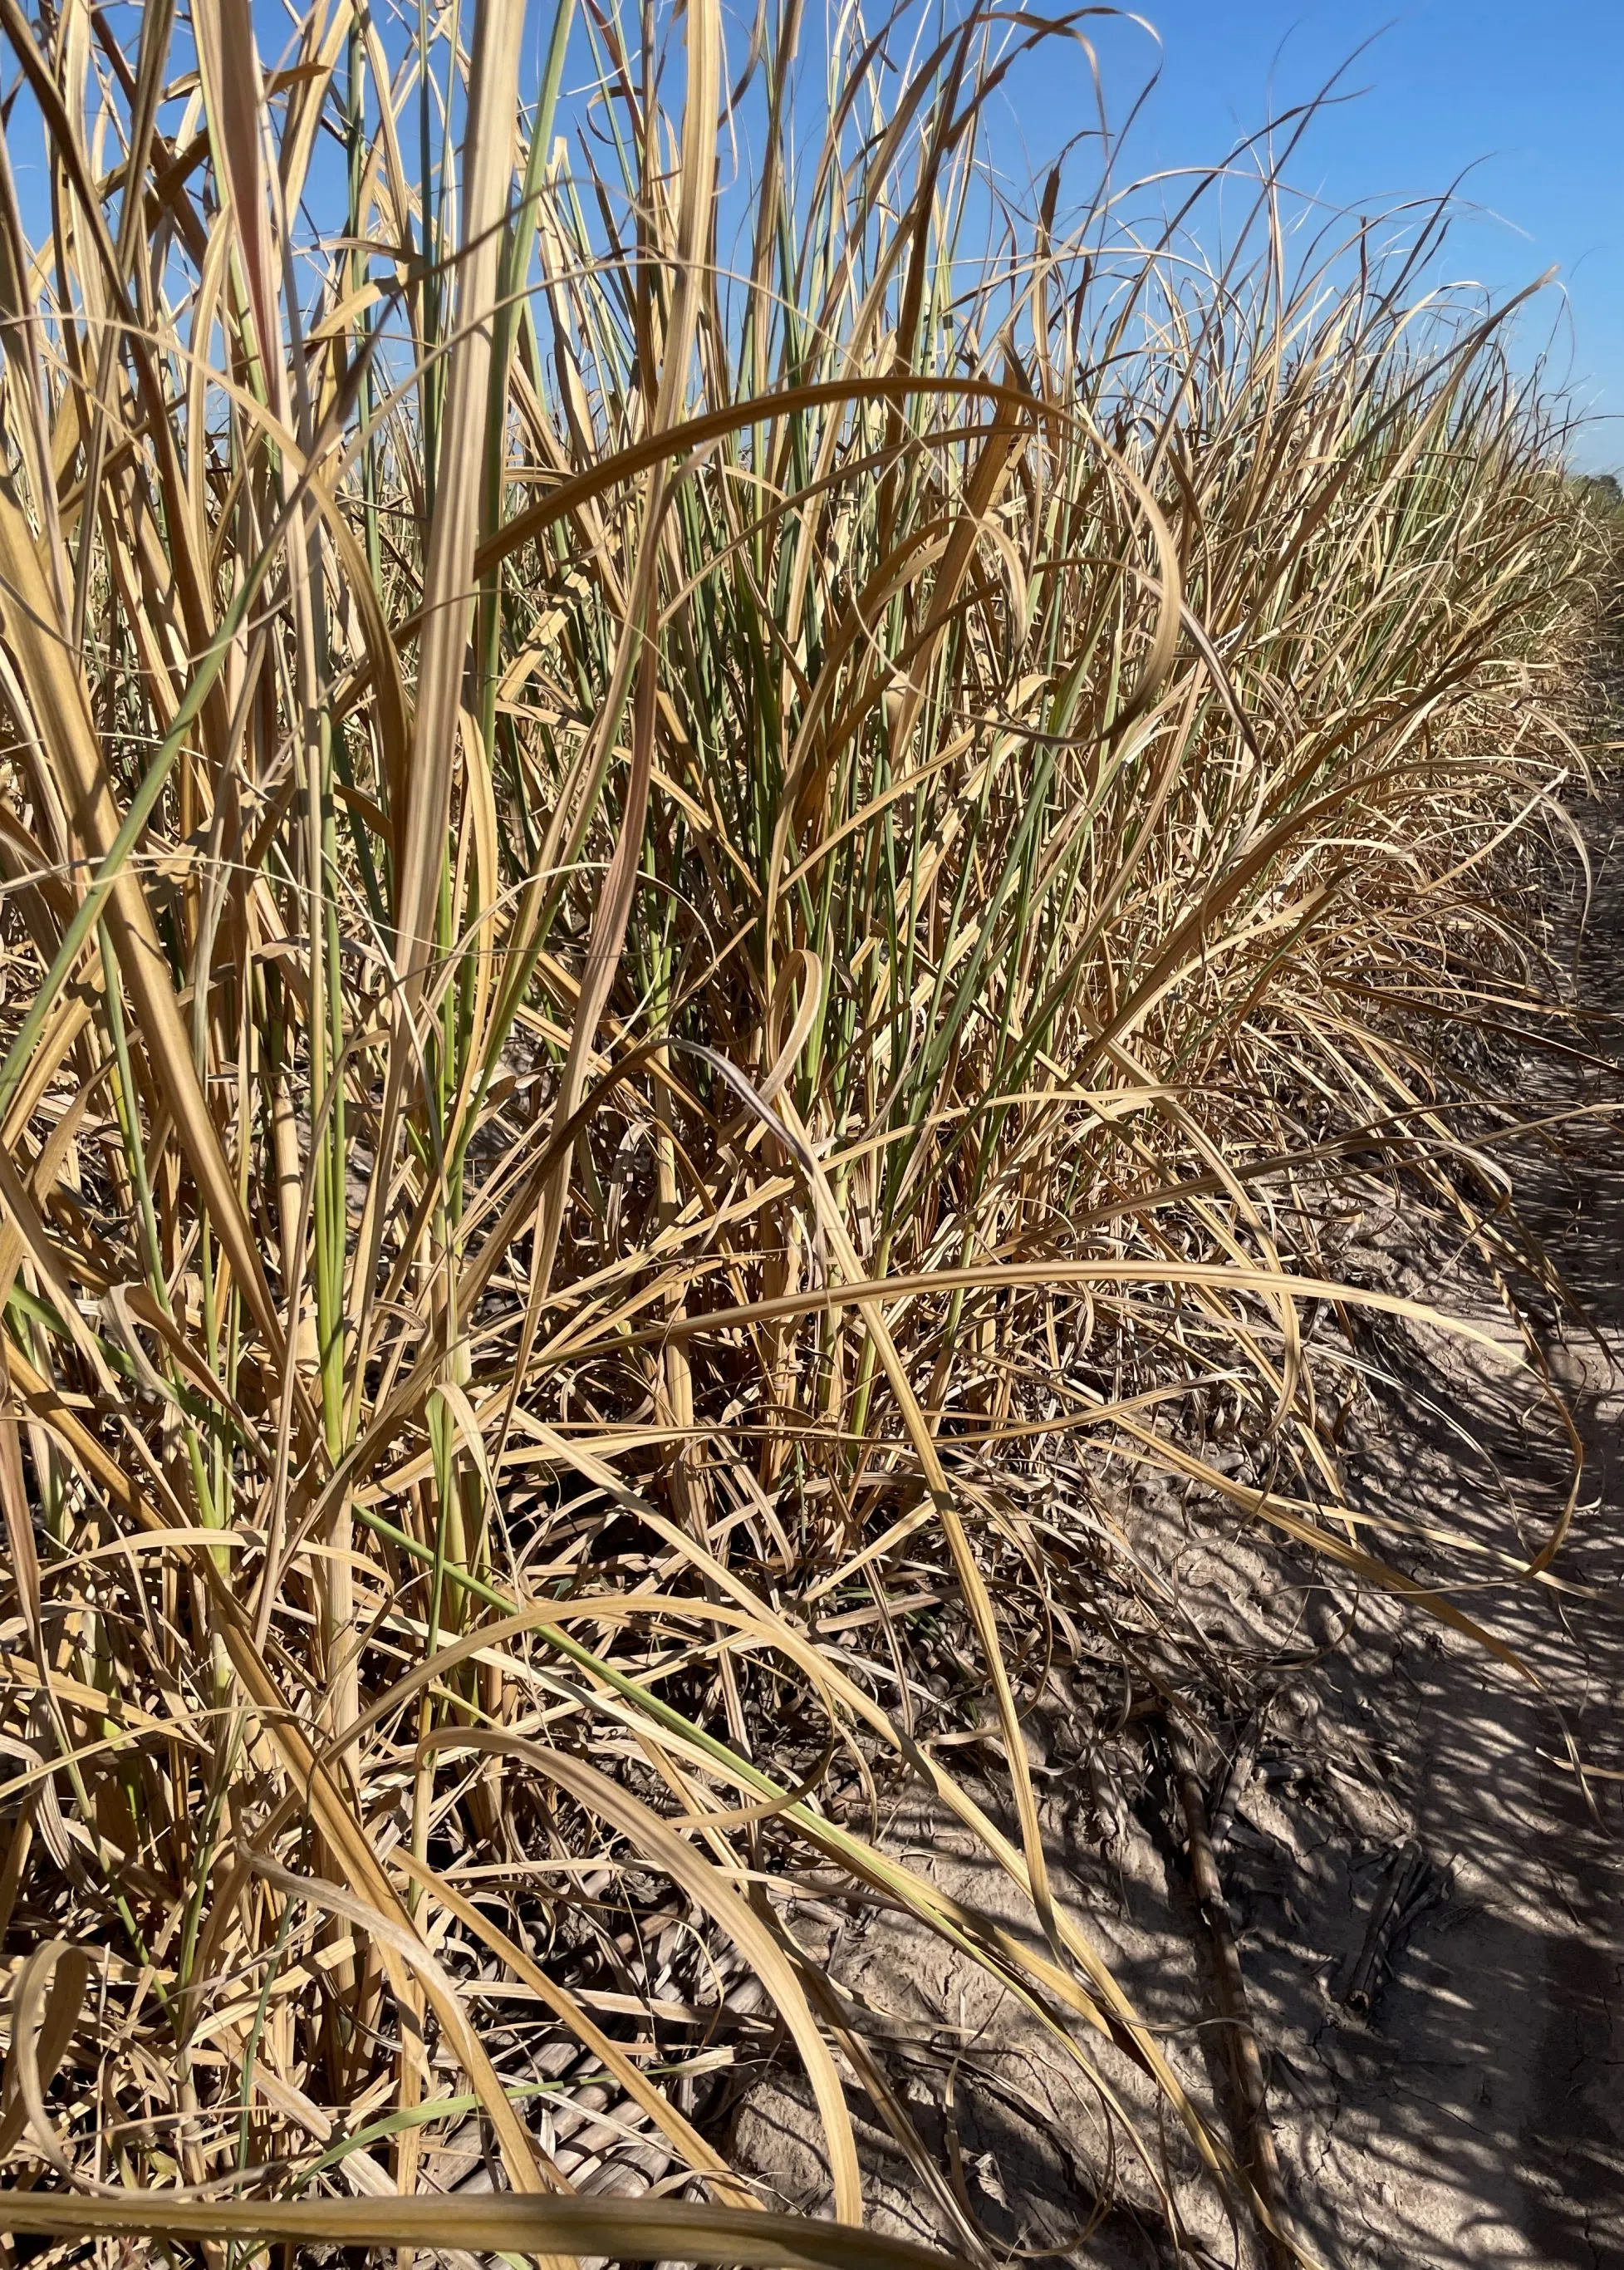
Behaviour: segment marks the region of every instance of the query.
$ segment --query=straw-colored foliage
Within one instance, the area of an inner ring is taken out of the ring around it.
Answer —
[[[1025,1999],[1064,2055],[1127,2057],[1163,2089],[1218,2183],[1245,2186],[1047,1876],[1021,1719],[1057,1663],[1080,1707],[1114,1684],[1128,1579],[1087,1476],[1158,1463],[1363,1573],[1301,1313],[1376,1299],[1324,1282],[1313,1208],[1346,1151],[1380,1142],[1496,1253],[1497,1169],[1456,1140],[1472,1030],[1523,986],[1516,845],[1547,820],[1597,543],[1482,310],[1425,297],[1434,221],[1404,256],[1296,211],[1250,153],[1212,215],[1135,236],[1131,203],[1005,204],[982,147],[1005,65],[1089,73],[1077,25],[986,12],[812,26],[788,0],[725,32],[712,0],[665,19],[489,0],[428,11],[0,4],[10,105],[0,209],[4,1338],[0,1925],[11,1961],[3,2147],[43,2227],[230,2231],[604,2252],[615,2206],[322,2208],[429,2185],[434,2143],[483,2133],[509,2193],[684,2192],[716,2214],[626,2206],[629,2254],[863,2264],[864,2241],[767,2221],[754,2243],[710,2091],[774,2039],[811,2086],[838,2221],[863,2215],[851,2105],[861,2081],[917,2166],[930,2157],[790,1927],[798,1884],[904,1906]],[[923,1779],[1031,1903],[1029,1937],[953,1904],[874,1835],[871,1794]],[[1008,1806],[1001,1828],[938,1737],[980,1724]],[[1202,1420],[1220,1406],[1257,1479],[1202,1465]],[[944,2243],[981,2248],[965,2193],[935,2179]],[[169,2191],[163,2211],[99,2201],[105,2185]],[[1057,1444],[1079,1480],[1044,1495]]]

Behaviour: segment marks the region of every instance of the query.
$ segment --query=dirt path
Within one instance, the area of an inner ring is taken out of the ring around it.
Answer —
[[[1561,1323],[1548,1350],[1585,1444],[1578,1514],[1555,1570],[1565,1588],[1487,1583],[1475,1599],[1454,1595],[1540,1676],[1539,1695],[1451,1638],[1441,1645],[1383,1602],[1364,1612],[1353,1645],[1326,1669],[1324,1711],[1339,1737],[1379,1760],[1395,1807],[1434,1864],[1455,1863],[1452,1894],[1420,1922],[1366,2026],[1316,2014],[1283,1936],[1260,1911],[1250,1955],[1264,2029],[1277,2044],[1276,2116],[1300,2185],[1304,2222],[1330,2263],[1624,2266],[1624,1781],[1580,1783],[1572,1756],[1618,1775],[1624,1763],[1624,1127],[1599,1114],[1563,1128],[1561,1152],[1523,1147],[1517,1168],[1520,1205],[1594,1322],[1597,1339]],[[1349,1465],[1367,1499],[1487,1543],[1507,1541],[1506,1495],[1515,1498],[1530,1546],[1557,1510],[1561,1458],[1507,1347],[1504,1364],[1413,1336],[1394,1367],[1405,1390],[1383,1389]],[[1624,1013],[1624,812],[1591,828],[1598,888],[1581,961],[1580,999],[1613,1020]],[[1530,1050],[1523,1068],[1531,1116],[1599,1102],[1607,1092],[1577,1070]],[[1405,1257],[1416,1288],[1435,1295],[1460,1282],[1441,1235],[1420,1253],[1396,1224],[1376,1227],[1377,1249]],[[1459,1298],[1477,1322],[1505,1332],[1492,1306]],[[1461,1566],[1457,1549],[1437,1553],[1439,1573]],[[1570,909],[1553,908],[1553,935],[1568,929]],[[1618,1050],[1618,1023],[1598,1042]]]
[[[1574,1059],[1530,1049],[1516,1070],[1531,1120],[1561,1117],[1560,1130],[1516,1146],[1517,1203],[1595,1324],[1594,1339],[1549,1310],[1548,1359],[1570,1402],[1587,1458],[1576,1515],[1552,1584],[1512,1580],[1561,1513],[1567,1450],[1461,1228],[1373,1179],[1348,1232],[1343,1274],[1425,1297],[1480,1327],[1487,1347],[1389,1320],[1362,1343],[1368,1386],[1344,1444],[1353,1502],[1391,1518],[1369,1541],[1443,1588],[1537,1676],[1539,1686],[1389,1596],[1312,1576],[1295,1592],[1278,1554],[1244,1532],[1217,1536],[1174,1500],[1134,1489],[1135,1548],[1158,1561],[1189,1615],[1278,1658],[1283,1613],[1310,1645],[1346,1638],[1274,1694],[1221,1853],[1289,2204],[1301,2240],[1327,2270],[1509,2270],[1515,2265],[1624,2270],[1624,1124],[1595,1106],[1621,1095]],[[1030,2021],[942,1944],[898,1918],[859,1915],[809,1935],[938,2159],[956,2165],[985,2229],[1098,2270],[1174,2261],[1155,2202],[1106,2140],[1099,2103]],[[1052,1877],[1197,2089],[1222,2088],[1221,2021],[1202,1979],[1203,1934],[1151,1746],[1131,1737],[1113,1760],[1080,1758],[1061,1717],[1033,1740],[1046,1799]],[[827,2185],[810,2103],[779,2073],[751,2091],[736,2145],[783,2203],[819,2207]],[[1612,1055],[1624,1035],[1624,807],[1590,828],[1598,887],[1577,985]],[[1029,1930],[1031,1916],[953,1821],[912,1806],[892,1816],[893,1841],[945,1888]],[[1361,2013],[1345,2000],[1348,1976],[1390,1872],[1407,1852],[1428,1892]],[[876,2123],[863,2137],[880,2224],[938,2241],[942,2226]],[[1253,2237],[1212,2222],[1193,2184],[1182,2201],[1209,2263],[1249,2258]],[[1575,933],[1574,898],[1551,905],[1552,946]],[[1154,2126],[1156,2115],[1124,2067],[1111,2078]],[[1575,1754],[1619,1777],[1586,1785],[1569,1768]],[[1129,1802],[1101,1796],[1101,1769],[1121,1771]]]

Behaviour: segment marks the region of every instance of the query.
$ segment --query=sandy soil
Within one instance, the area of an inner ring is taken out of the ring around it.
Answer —
[[[1350,1424],[1345,1451],[1354,1502],[1438,1533],[1382,1540],[1417,1575],[1429,1571],[1535,1674],[1526,1679],[1387,1597],[1309,1581],[1298,1599],[1305,1646],[1347,1637],[1279,1687],[1260,1725],[1227,1730],[1227,1747],[1257,1750],[1218,1857],[1264,2066],[1286,2200],[1304,2251],[1335,2270],[1537,2265],[1624,2270],[1624,1130],[1598,1112],[1518,1146],[1519,1202],[1595,1327],[1547,1311],[1547,1359],[1570,1404],[1587,1458],[1577,1510],[1552,1584],[1512,1580],[1502,1554],[1533,1552],[1561,1510],[1563,1447],[1479,1266],[1460,1257],[1458,1232],[1369,1185],[1347,1230],[1346,1271],[1425,1296],[1490,1332],[1491,1350],[1394,1322],[1373,1348],[1381,1371]],[[807,1933],[938,2155],[994,2235],[1105,2269],[1175,2259],[1151,2178],[1113,2147],[1097,2096],[1049,2038],[943,1947],[890,1918],[862,1916]],[[1119,1802],[1054,1725],[1036,1737],[1056,1881],[1201,2095],[1225,2102],[1224,2035],[1184,1853],[1153,1775]],[[1279,1600],[1281,1558],[1151,1496],[1135,1506],[1145,1549],[1176,1574],[1184,1605],[1245,1632],[1250,1600]],[[736,2145],[787,2204],[818,2206],[825,2181],[807,2106],[791,2081],[758,2084],[740,2114]],[[1624,1012],[1624,814],[1591,828],[1598,887],[1578,977],[1579,997],[1610,1021]],[[1229,2229],[1202,2194],[1177,2138],[1162,2139],[1139,2077],[1108,2054],[1101,2062],[1179,2179],[1198,2259],[1256,2259],[1256,2234]],[[894,1820],[893,1839],[948,1888],[1030,1924],[952,1825],[916,1811]],[[866,2136],[879,2222],[940,2244],[942,2219],[877,2125]],[[1361,2013],[1344,1999],[1374,1910],[1406,1860],[1417,1903]],[[1613,1098],[1576,1061],[1527,1049],[1514,1066],[1531,1119]],[[1572,934],[1572,901],[1552,904],[1552,941]],[[1219,1805],[1222,1761],[1208,1757],[1202,1774]],[[1597,1041],[1616,1052],[1616,1021]]]

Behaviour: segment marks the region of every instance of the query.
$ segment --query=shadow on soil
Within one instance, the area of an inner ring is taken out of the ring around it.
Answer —
[[[1441,1591],[1524,1667],[1386,1596],[1301,1571],[1301,1628],[1348,1636],[1276,1699],[1221,1855],[1291,2213],[1308,2252],[1334,2270],[1495,2270],[1515,2265],[1624,2270],[1624,1131],[1610,1110],[1624,1089],[1595,1087],[1572,1060],[1531,1050],[1516,1073],[1531,1118],[1561,1118],[1511,1159],[1523,1215],[1590,1316],[1594,1338],[1549,1306],[1546,1356],[1583,1443],[1586,1460],[1569,1535],[1546,1582],[1521,1574],[1561,1517],[1569,1470],[1564,1438],[1479,1263],[1462,1253],[1461,1231],[1373,1182],[1354,1245],[1373,1269],[1479,1329],[1490,1346],[1386,1320],[1365,1350],[1369,1389],[1344,1446],[1352,1500],[1373,1524],[1361,1541]],[[841,1928],[822,1951],[934,2155],[997,2239],[1096,2266],[1173,2260],[1151,2179],[1113,2146],[1099,2096],[1052,2039],[941,1943],[897,1917],[871,1914]],[[1153,1776],[1103,1844],[1064,1762],[1043,1769],[1056,1883],[1198,2096],[1211,2103],[1222,2043],[1181,1852]],[[738,2148],[787,2203],[818,2205],[827,2183],[809,2107],[792,2082],[772,2077],[745,2101]],[[953,1824],[919,1810],[893,1821],[892,1842],[949,1891],[1029,1932],[1031,1914]],[[1593,842],[1601,878],[1580,992],[1599,1010],[1596,1047],[1618,1055],[1624,1002],[1624,860]],[[1364,2015],[1337,1999],[1398,1853],[1414,1844],[1433,1896],[1394,1943]],[[1190,2213],[1198,2260],[1253,2259],[1256,2237],[1202,2213],[1193,2163],[1131,2071],[1102,2059]],[[1280,1553],[1187,1520],[1175,1550],[1206,1559],[1205,1597],[1219,1614],[1243,1617],[1247,1587],[1291,1585]],[[939,2244],[942,2225],[879,2126],[863,2138],[881,2224]]]

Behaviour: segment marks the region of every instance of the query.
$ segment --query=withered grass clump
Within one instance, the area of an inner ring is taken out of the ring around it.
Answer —
[[[860,2085],[918,2167],[930,2154],[785,1921],[807,1885],[904,1906],[1024,1999],[1069,2056],[1126,2056],[1163,2090],[1218,2184],[1247,2184],[1048,1879],[1020,1719],[1059,1665],[1086,1702],[1118,1661],[1110,1527],[1041,1485],[1058,1447],[1084,1480],[1109,1454],[1198,1480],[1239,1512],[1376,1577],[1347,1528],[1307,1305],[1403,1301],[1325,1282],[1312,1202],[1341,1154],[1382,1149],[1503,1258],[1503,1176],[1469,1141],[1472,1032],[1529,991],[1525,853],[1565,771],[1598,538],[1561,479],[1559,436],[1507,369],[1500,315],[1427,291],[1435,217],[1392,251],[1373,227],[1321,230],[1248,158],[1225,187],[1229,253],[1204,265],[1201,197],[1146,235],[1111,195],[1064,219],[1057,172],[1022,211],[985,166],[987,99],[1030,50],[1076,62],[1072,29],[979,7],[812,33],[782,0],[725,46],[714,0],[665,19],[494,0],[419,16],[323,0],[277,28],[246,0],[0,4],[11,102],[0,211],[5,464],[0,516],[4,905],[0,1888],[11,2044],[0,2135],[15,2227],[235,2231],[453,2246],[862,2264],[879,2244],[764,2219],[724,2155],[729,2079],[770,2051],[800,2060],[820,2118],[836,2220],[864,2214],[849,2101]],[[1030,1900],[1029,1939],[951,1902],[874,1835],[872,1797],[912,1776]],[[981,1725],[1009,1807],[1001,1827],[939,1736]],[[937,2175],[944,2242],[986,2259],[966,2192]],[[1257,1459],[1205,1461],[1201,1428],[1216,1411]],[[405,2209],[489,2162],[493,2195]]]

